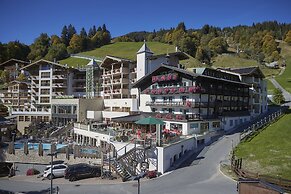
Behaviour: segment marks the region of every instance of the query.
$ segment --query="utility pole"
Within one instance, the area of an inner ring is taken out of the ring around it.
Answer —
[[[51,148],[51,153],[50,153],[46,155],[51,156],[51,166],[50,181],[50,194],[53,194],[53,156],[54,156],[58,153],[56,152],[52,152],[52,150]]]

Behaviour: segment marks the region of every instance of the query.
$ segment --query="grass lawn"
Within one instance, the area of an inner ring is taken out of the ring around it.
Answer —
[[[284,115],[282,118],[275,123],[272,124],[248,142],[244,142],[238,145],[235,150],[235,155],[238,157],[243,158],[243,167],[248,170],[253,172],[257,172],[263,175],[277,176],[288,179],[291,179],[291,130],[290,126],[291,114],[289,110],[289,114]]]
[[[246,67],[255,66],[259,66],[261,70],[267,78],[274,75],[276,75],[281,71],[278,69],[271,69],[259,64],[257,61],[249,59],[246,59],[231,55],[220,55],[215,58],[215,62],[213,63],[213,67],[226,67],[235,68]]]
[[[283,74],[279,76],[276,77],[276,79],[282,87],[286,89],[287,91],[291,93],[291,46],[288,46],[286,43],[282,42],[281,44],[280,42],[280,48],[282,49],[281,53],[284,58],[285,58],[286,62],[286,68]]]
[[[273,94],[273,93],[275,89],[274,85],[273,84],[270,80],[266,79],[267,81],[267,93],[269,94]]]
[[[246,59],[231,55],[219,55],[215,58],[215,62],[213,64],[214,67],[232,67],[230,68],[237,67],[244,67],[255,66],[259,66],[259,64],[258,62],[254,60]]]
[[[87,56],[93,56],[99,58],[103,58],[107,55],[110,55],[123,58],[129,59],[135,61],[136,59],[136,54],[137,52],[143,44],[143,42],[117,42],[112,44],[106,45],[101,47],[90,51],[79,53],[79,54]],[[163,54],[167,53],[175,52],[175,46],[158,42],[147,42],[148,47],[154,52],[154,55]],[[66,63],[71,66],[76,66],[77,64],[81,65],[85,65],[89,62],[85,62],[88,61],[83,59],[78,59],[70,57],[70,58],[60,61],[61,65],[62,64]],[[180,61],[180,63],[186,66],[187,67],[194,67],[201,66],[201,63],[193,57],[189,56],[190,57],[189,59]]]
[[[80,66],[84,66],[90,62],[89,60],[78,58],[69,57],[69,58],[59,61],[61,65],[62,64],[68,64],[68,66],[75,67]]]

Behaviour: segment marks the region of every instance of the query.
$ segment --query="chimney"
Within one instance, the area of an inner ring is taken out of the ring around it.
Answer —
[[[54,63],[56,63],[56,58],[54,58]]]
[[[176,45],[175,50],[177,53],[178,51],[178,47]]]

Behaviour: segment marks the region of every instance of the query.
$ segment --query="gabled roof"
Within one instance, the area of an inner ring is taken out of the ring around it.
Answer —
[[[256,75],[262,78],[265,78],[264,74],[262,72],[258,66],[251,66],[253,67],[237,68],[220,68],[220,69],[236,73],[243,76],[249,76],[247,75],[253,76],[251,75]]]
[[[236,81],[228,80],[221,78],[211,77],[213,76],[202,75],[192,72],[179,68],[163,64],[157,68],[149,74],[146,75],[141,78],[141,79],[134,83],[132,87],[135,88],[141,88],[142,91],[147,88],[152,84],[152,76],[155,75],[156,75],[160,72],[168,71],[169,70],[173,70],[173,71],[183,75],[185,78],[190,79],[196,78],[199,77],[207,79],[212,79],[218,81],[223,81],[236,84],[244,85],[247,87],[251,86],[250,85],[242,82]]]
[[[148,53],[153,54],[153,53],[147,46],[146,42],[144,42],[144,43],[137,53],[137,54],[145,52]]]
[[[31,84],[29,82],[21,81],[14,80],[10,82],[9,81],[9,85],[20,84],[27,84],[25,85]]]
[[[103,60],[101,64],[100,63],[100,67],[103,67],[109,64],[111,65],[112,63],[121,62],[134,62],[128,59],[123,58],[109,55],[107,55]]]
[[[71,68],[68,66],[64,65],[50,61],[43,59],[41,59],[28,65],[20,69],[22,70],[37,64],[41,62],[45,62],[51,64],[61,67],[66,68]]]
[[[0,64],[0,66],[3,66],[7,64],[8,63],[12,62],[12,61],[23,64],[26,65],[24,64],[29,64],[29,62],[16,59],[12,58],[13,59],[9,59],[9,60],[4,62]]]
[[[182,60],[189,59],[188,55],[183,52],[175,52],[173,53],[163,54],[148,56],[147,58],[152,60],[156,59],[160,57],[166,56],[168,55],[170,57],[174,57],[172,56],[179,58],[177,59]]]

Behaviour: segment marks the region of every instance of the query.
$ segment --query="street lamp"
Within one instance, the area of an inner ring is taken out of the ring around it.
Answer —
[[[141,173],[134,177],[133,176],[133,180],[137,180],[138,182],[138,194],[140,194],[140,179],[144,177],[145,177],[146,173],[145,172],[141,172]]]
[[[51,156],[51,168],[50,179],[51,183],[50,190],[50,194],[54,193],[53,192],[52,189],[53,191],[53,156],[57,155],[57,152],[52,152],[52,150],[51,148],[51,153],[50,153],[46,155]]]

